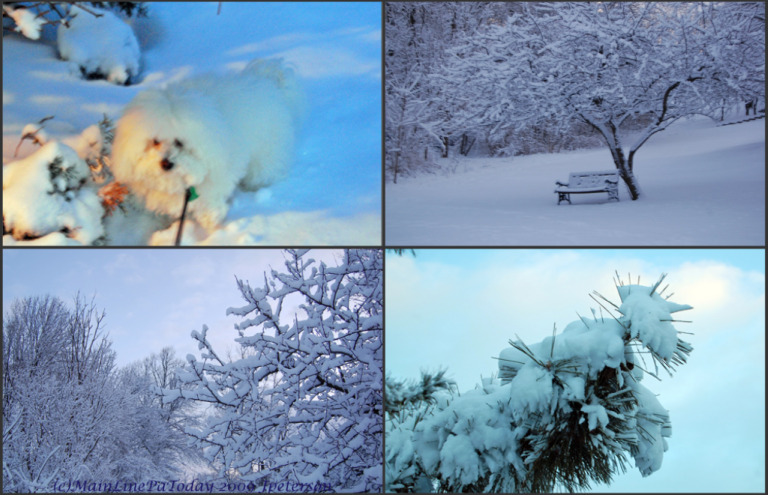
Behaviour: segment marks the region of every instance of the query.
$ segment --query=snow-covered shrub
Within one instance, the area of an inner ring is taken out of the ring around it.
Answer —
[[[692,349],[691,345],[680,338],[672,314],[692,307],[666,301],[657,290],[663,279],[652,286],[617,284],[621,304],[614,304],[603,298],[595,299],[605,311],[569,324],[561,333],[529,346],[520,341],[510,341],[511,347],[502,351],[499,358],[499,378],[484,381],[481,387],[446,401],[440,401],[417,421],[388,423],[386,461],[399,475],[388,488],[394,490],[410,489],[402,480],[416,482],[406,470],[412,466],[415,473],[424,473],[440,491],[550,492],[559,487],[569,490],[588,488],[593,481],[608,483],[616,471],[625,471],[628,453],[644,477],[660,468],[671,430],[669,414],[641,381],[645,374],[657,375],[660,367],[671,373],[674,367],[684,363]]]
[[[4,232],[10,232],[16,240],[39,237],[61,232],[83,244],[90,244],[104,234],[101,219],[104,212],[97,192],[90,181],[90,168],[74,149],[60,142],[53,141],[46,144],[34,153],[23,159],[3,166],[3,214]]]
[[[166,402],[183,398],[215,407],[216,412],[202,429],[188,429],[222,478],[262,487],[267,483],[290,482],[303,489],[358,492],[381,490],[383,424],[382,383],[383,253],[379,250],[347,250],[336,267],[310,259],[307,250],[287,250],[284,272],[272,271],[259,288],[238,279],[238,287],[247,305],[226,310],[244,319],[236,326],[239,359],[226,360],[210,345],[207,327],[191,333],[201,351],[200,358],[188,354],[186,369],[179,375],[180,387],[159,390]],[[298,304],[298,311],[286,309]]]
[[[73,4],[69,12],[71,19],[67,24],[62,23],[58,29],[58,50],[62,59],[71,61],[73,71],[87,78],[105,78],[110,82],[117,84],[129,84],[139,74],[140,51],[138,42],[130,26],[109,11],[94,9],[84,10]]]
[[[42,26],[48,22],[44,17],[40,16],[33,10],[24,7],[16,8],[3,5],[3,16],[11,18],[15,24],[14,30],[21,33],[24,36],[35,41],[39,39]]]

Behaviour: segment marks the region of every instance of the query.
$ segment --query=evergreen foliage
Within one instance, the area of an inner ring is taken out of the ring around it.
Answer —
[[[422,394],[395,392],[387,401],[387,491],[506,492],[540,492],[588,490],[593,483],[609,483],[616,473],[625,472],[630,456],[644,477],[659,469],[671,430],[669,414],[641,381],[645,374],[657,377],[661,368],[671,374],[677,366],[684,364],[693,348],[674,327],[671,314],[692,308],[663,299],[662,278],[650,287],[616,281],[620,302],[614,303],[596,293],[592,296],[602,310],[568,325],[563,331],[530,346],[517,339],[499,357],[499,378],[486,380],[476,389],[457,396],[434,396],[433,378],[422,377]],[[402,404],[420,402],[424,405],[406,410]],[[386,390],[403,388],[402,384],[391,381]]]

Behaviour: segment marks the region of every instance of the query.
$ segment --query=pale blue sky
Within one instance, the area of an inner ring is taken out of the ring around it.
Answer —
[[[200,330],[203,324],[209,325],[209,339],[217,349],[237,348],[233,339],[238,336],[232,325],[240,321],[236,316],[226,316],[226,308],[245,305],[236,285],[235,276],[250,281],[255,286],[263,284],[264,273],[272,268],[284,272],[284,259],[282,251],[274,249],[3,249],[3,314],[15,298],[49,293],[69,303],[78,290],[89,299],[95,294],[95,304],[106,311],[105,327],[116,351],[118,364],[123,365],[145,357],[165,346],[173,346],[182,360],[188,353],[198,355],[197,345],[190,337],[191,330]],[[332,262],[342,254],[338,250],[311,251],[312,258]]]
[[[658,382],[649,377],[647,384],[671,415],[673,431],[661,470],[644,479],[634,467],[609,486],[596,486],[596,491],[627,492],[765,492],[765,250],[630,249],[578,250],[501,250],[416,250],[416,256],[387,254],[386,272],[386,372],[400,379],[417,377],[420,369],[434,370],[444,367],[463,392],[497,371],[496,357],[516,335],[532,344],[551,334],[554,323],[559,330],[597,306],[587,295],[595,290],[612,300],[619,300],[611,278],[617,269],[625,281],[629,271],[634,282],[653,283],[665,271],[673,301],[694,306],[684,317],[694,322],[677,324],[679,330],[689,331],[694,350],[687,365],[681,367],[676,375]]]

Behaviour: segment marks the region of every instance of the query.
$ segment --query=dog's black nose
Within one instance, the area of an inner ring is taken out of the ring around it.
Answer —
[[[169,160],[165,158],[161,161],[160,165],[163,170],[167,171],[171,170],[174,166],[174,163]]]

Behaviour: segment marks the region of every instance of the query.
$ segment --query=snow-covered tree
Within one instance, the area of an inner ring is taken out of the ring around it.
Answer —
[[[443,92],[441,81],[433,77],[443,63],[445,47],[476,28],[499,7],[489,3],[467,2],[440,3],[437,9],[434,2],[387,2],[385,6],[386,39],[384,60],[386,104],[386,167],[396,183],[398,175],[407,174],[419,168],[424,169],[430,162],[430,150],[438,150],[441,156],[447,157],[452,134],[464,137],[462,150],[466,152],[470,147],[468,123],[457,113],[457,106],[447,99],[453,95]]]
[[[78,295],[71,310],[60,300],[49,296],[28,298],[14,302],[3,321],[4,346],[3,471],[4,489],[12,491],[51,491],[51,481],[61,475],[76,476],[83,473],[108,475],[111,464],[107,452],[111,447],[108,439],[116,427],[117,397],[111,392],[114,353],[103,334],[104,313]]]
[[[191,333],[201,351],[200,359],[189,354],[185,370],[179,374],[180,387],[160,390],[165,402],[183,399],[213,406],[214,412],[203,429],[188,429],[222,478],[260,485],[285,481],[301,487],[325,486],[335,491],[374,491],[381,490],[383,417],[382,390],[382,313],[383,253],[379,250],[350,250],[346,250],[336,267],[312,259],[307,250],[286,250],[285,270],[265,273],[263,287],[254,287],[242,280],[236,281],[246,306],[229,308],[226,313],[244,318],[236,327],[239,357],[227,361],[208,341],[208,327]]]
[[[114,364],[115,354],[104,331],[105,314],[78,294],[71,309],[60,300],[49,296],[25,298],[14,302],[3,320],[3,487],[8,492],[52,492],[55,480],[113,480],[142,482],[148,479],[165,479],[179,474],[179,467],[186,460],[195,458],[188,451],[186,437],[175,423],[185,419],[178,409],[169,415],[168,405],[163,408],[151,390],[149,373],[138,373],[138,368],[116,369]]]
[[[659,469],[671,430],[670,417],[652,392],[641,383],[644,375],[658,376],[660,369],[669,372],[685,362],[692,349],[675,328],[672,314],[692,307],[674,303],[662,297],[664,275],[651,286],[616,281],[620,302],[614,303],[596,293],[592,297],[600,306],[590,318],[580,317],[561,332],[529,346],[516,339],[499,356],[499,378],[484,380],[480,387],[459,396],[437,395],[407,416],[388,412],[386,461],[388,490],[401,491],[550,492],[558,488],[587,490],[592,482],[608,483],[616,472],[625,472],[629,454],[644,477]]]
[[[178,384],[178,373],[186,362],[176,358],[173,348],[165,347],[158,353],[153,353],[145,359],[119,370],[117,382],[125,395],[124,406],[123,434],[119,435],[114,443],[115,449],[119,451],[122,460],[116,467],[114,475],[118,479],[139,483],[151,478],[168,480],[179,475],[183,466],[202,461],[200,451],[188,448],[189,439],[184,430],[198,425],[198,412],[191,409],[192,405],[181,399],[164,404],[155,392],[157,387],[172,387]]]
[[[494,123],[497,131],[504,128],[517,129],[522,125],[540,125],[544,122],[582,122],[597,131],[607,145],[614,163],[634,200],[641,194],[634,167],[636,153],[649,138],[683,117],[697,113],[713,114],[726,104],[764,97],[765,72],[764,3],[694,3],[552,2],[523,4],[520,12],[484,25],[449,49],[451,55],[440,73],[448,100],[461,100],[483,120]],[[480,98],[473,92],[463,98],[468,86],[481,87]]]

